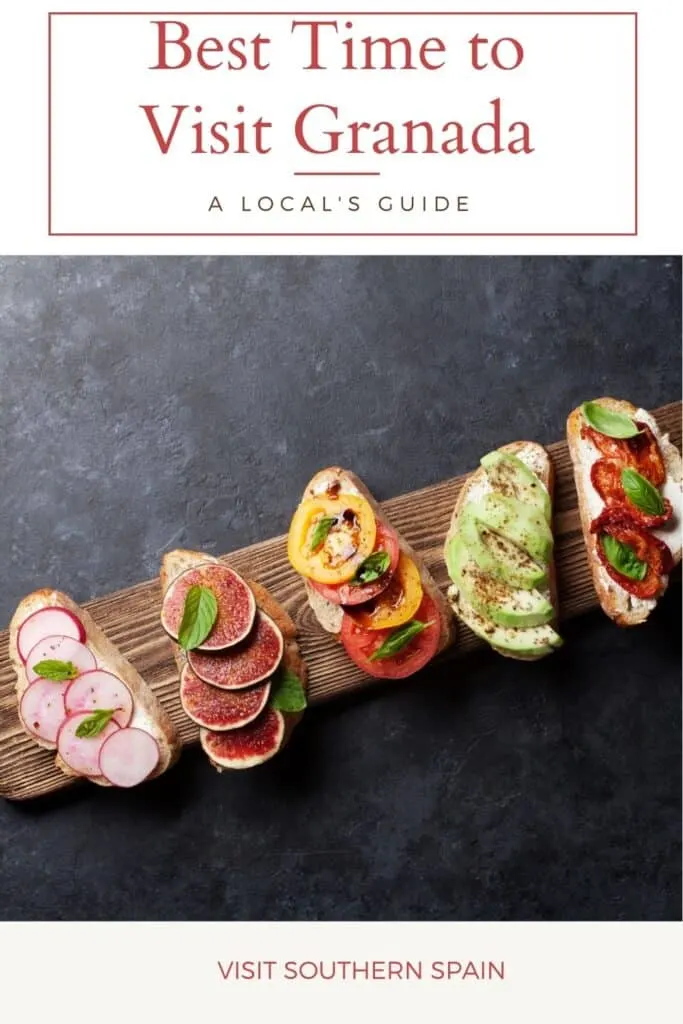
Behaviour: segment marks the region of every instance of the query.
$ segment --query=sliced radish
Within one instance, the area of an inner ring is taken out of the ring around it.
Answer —
[[[218,613],[215,623],[208,636],[198,649],[205,651],[223,650],[245,640],[252,628],[256,612],[255,598],[246,582],[233,570],[221,564],[205,563],[184,572],[171,583],[164,596],[161,615],[162,625],[172,638],[177,640],[189,590],[194,586],[202,586],[211,590],[216,598]]]
[[[64,720],[57,735],[57,747],[58,753],[64,762],[76,773],[86,776],[97,776],[101,774],[99,766],[99,756],[103,743],[113,734],[121,729],[112,719],[97,736],[89,738],[77,737],[76,732],[80,724],[93,713],[87,711],[70,714]]]
[[[280,711],[269,707],[256,720],[239,729],[227,732],[215,732],[204,729],[200,729],[200,740],[202,747],[214,765],[219,768],[246,769],[261,764],[273,757],[279,751],[285,736],[285,723],[283,715]]]
[[[19,708],[20,717],[24,726],[29,733],[42,741],[54,746],[57,740],[59,729],[66,716],[64,694],[69,684],[68,680],[64,682],[56,682],[40,679],[28,686],[22,696]]]
[[[107,671],[96,669],[85,672],[71,682],[65,694],[65,702],[66,712],[70,714],[80,711],[94,711],[100,709],[117,709],[112,719],[123,728],[129,724],[133,715],[134,704],[131,692],[119,677]]]
[[[182,706],[189,718],[202,727],[215,731],[225,731],[240,728],[254,720],[265,707],[270,693],[271,685],[269,680],[246,689],[234,690],[221,690],[204,682],[193,673],[190,667],[186,665],[181,676],[180,697]]]
[[[35,666],[44,660],[55,660],[72,663],[79,673],[86,672],[96,668],[97,664],[95,656],[86,645],[71,637],[63,636],[47,636],[36,644],[30,652],[26,660],[26,673],[29,684],[40,677],[35,671]]]
[[[196,650],[188,652],[188,661],[196,676],[215,687],[227,690],[238,690],[244,687],[249,687],[270,677],[277,669],[284,653],[284,643],[282,633],[272,619],[259,609],[256,615],[255,625],[245,640],[223,652],[212,653]]]
[[[138,728],[125,728],[111,735],[101,747],[99,758],[99,773],[107,779],[113,786],[128,788],[135,786],[144,781],[158,765],[160,753],[157,741],[148,733]]]
[[[17,650],[24,664],[33,647],[46,637],[53,636],[65,636],[84,643],[86,638],[85,630],[79,619],[70,611],[64,608],[55,606],[41,609],[28,616],[20,626],[17,638]]]

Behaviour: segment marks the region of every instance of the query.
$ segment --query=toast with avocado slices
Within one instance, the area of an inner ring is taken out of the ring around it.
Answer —
[[[95,622],[89,612],[59,590],[43,589],[29,594],[19,604],[9,626],[9,655],[17,677],[16,690],[19,719],[26,733],[40,746],[55,752],[55,766],[69,777],[83,778],[101,786],[129,788],[162,774],[179,758],[181,742],[171,720],[146,682]]]
[[[595,590],[604,612],[620,626],[632,626],[644,623],[667,588],[670,573],[681,560],[682,463],[680,454],[667,435],[662,435],[655,419],[649,412],[626,401],[603,397],[585,403],[572,411],[567,420],[567,441],[573,465],[581,524]]]
[[[454,641],[455,623],[449,607],[422,559],[388,521],[374,497],[358,477],[341,467],[330,467],[317,473],[308,484],[291,522],[288,538],[288,556],[291,564],[303,579],[310,607],[322,628],[340,640],[351,660],[368,675],[378,678],[405,678],[414,674]]]
[[[501,655],[521,660],[538,660],[561,646],[562,641],[555,628],[557,613],[552,524],[553,467],[546,450],[536,443],[520,441],[505,446],[484,456],[479,469],[472,474],[463,488],[454,509],[444,549],[444,556],[452,584],[447,593],[451,607],[460,620]]]
[[[211,764],[219,771],[252,768],[269,760],[283,749],[306,708],[307,672],[297,644],[297,628],[289,615],[263,586],[238,574],[233,568],[212,556],[195,551],[175,550],[163,555],[160,577],[163,594],[161,624],[174,642],[174,654],[180,678],[180,701],[187,716],[199,726],[199,741]]]

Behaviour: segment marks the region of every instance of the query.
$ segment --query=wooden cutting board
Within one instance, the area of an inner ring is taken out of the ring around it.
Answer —
[[[381,682],[363,675],[346,657],[341,646],[318,626],[306,603],[302,583],[290,567],[286,555],[286,538],[282,536],[236,551],[224,558],[240,572],[266,585],[299,625],[301,648],[309,670],[309,698],[312,705]],[[169,713],[186,745],[198,741],[198,729],[185,715],[178,699],[178,682],[171,645],[159,622],[161,594],[158,579],[91,601],[86,605],[97,622],[143,675]],[[10,799],[28,799],[67,787],[74,783],[53,766],[54,755],[36,746],[19,726],[14,690],[15,677],[8,659],[8,631],[0,632],[0,796]],[[570,459],[565,441],[548,446],[556,471],[555,510],[556,562],[562,619],[570,618],[597,606],[584,549]],[[388,517],[424,558],[436,581],[445,590],[449,582],[441,554],[454,503],[468,476],[462,476],[382,502]],[[681,402],[654,411],[662,431],[669,432],[673,443],[681,448]],[[451,658],[483,644],[466,627],[459,625],[456,643],[441,658]],[[49,581],[36,581],[38,587],[49,585]],[[501,658],[501,671],[505,672],[505,663]]]

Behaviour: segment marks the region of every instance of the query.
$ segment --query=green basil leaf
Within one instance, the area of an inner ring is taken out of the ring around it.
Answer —
[[[281,675],[270,698],[270,705],[275,709],[286,712],[296,712],[303,711],[307,705],[305,691],[301,681],[290,669],[285,669]]]
[[[215,595],[209,588],[195,584],[188,591],[178,635],[178,643],[184,650],[193,650],[206,640],[214,626],[218,613],[218,608]]]
[[[33,666],[33,670],[38,677],[52,681],[59,682],[74,679],[79,675],[79,670],[71,661],[63,661],[55,659],[46,659]]]
[[[630,468],[623,468],[621,475],[621,481],[627,498],[640,509],[651,515],[658,516],[663,514],[665,510],[664,502],[658,490],[647,479],[634,469]]]
[[[639,560],[631,547],[609,534],[602,534],[600,538],[607,560],[618,573],[636,581],[640,581],[645,577],[648,568],[647,563]]]
[[[641,432],[633,420],[623,414],[612,411],[594,401],[589,401],[582,404],[582,412],[589,425],[600,433],[613,438],[624,439],[633,437]]]
[[[317,521],[312,534],[310,542],[310,549],[313,553],[323,544],[331,529],[337,521],[337,516],[323,516]]]
[[[355,584],[361,585],[373,582],[381,577],[388,569],[391,563],[391,557],[385,550],[379,550],[372,553],[364,559],[358,568],[352,582]]]
[[[77,728],[75,734],[79,738],[94,738],[98,736],[110,722],[116,710],[117,709],[98,709],[80,723]]]
[[[433,625],[433,622],[422,623],[416,620],[412,620],[393,631],[381,645],[370,655],[369,660],[371,661],[388,659],[396,655],[427,627]]]

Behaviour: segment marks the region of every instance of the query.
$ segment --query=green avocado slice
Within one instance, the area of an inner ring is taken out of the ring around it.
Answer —
[[[517,588],[530,589],[546,586],[548,580],[548,570],[541,566],[516,544],[478,522],[472,510],[474,506],[468,503],[463,510],[460,518],[459,533],[469,552],[471,558],[481,570]],[[454,580],[454,573],[450,571],[449,555],[450,543],[446,555],[450,575]]]
[[[502,653],[512,654],[521,658],[535,659],[545,656],[562,645],[562,639],[549,624],[520,629],[507,628],[493,623],[477,612],[455,584],[448,590],[448,598],[455,614],[477,635]]]
[[[504,581],[481,570],[472,559],[461,537],[457,535],[450,540],[448,568],[453,580],[461,589],[467,600],[481,616],[502,627],[523,628],[544,625],[552,620],[554,612],[551,602],[536,589],[514,588]]]
[[[486,472],[492,490],[501,495],[512,498],[529,505],[541,512],[547,522],[551,521],[552,514],[550,494],[541,480],[522,460],[510,453],[498,450],[485,455],[480,461]]]
[[[551,558],[553,546],[553,538],[550,526],[542,513],[517,499],[494,493],[487,493],[472,509],[472,514],[483,524],[519,546],[532,558],[543,565],[547,565]]]

